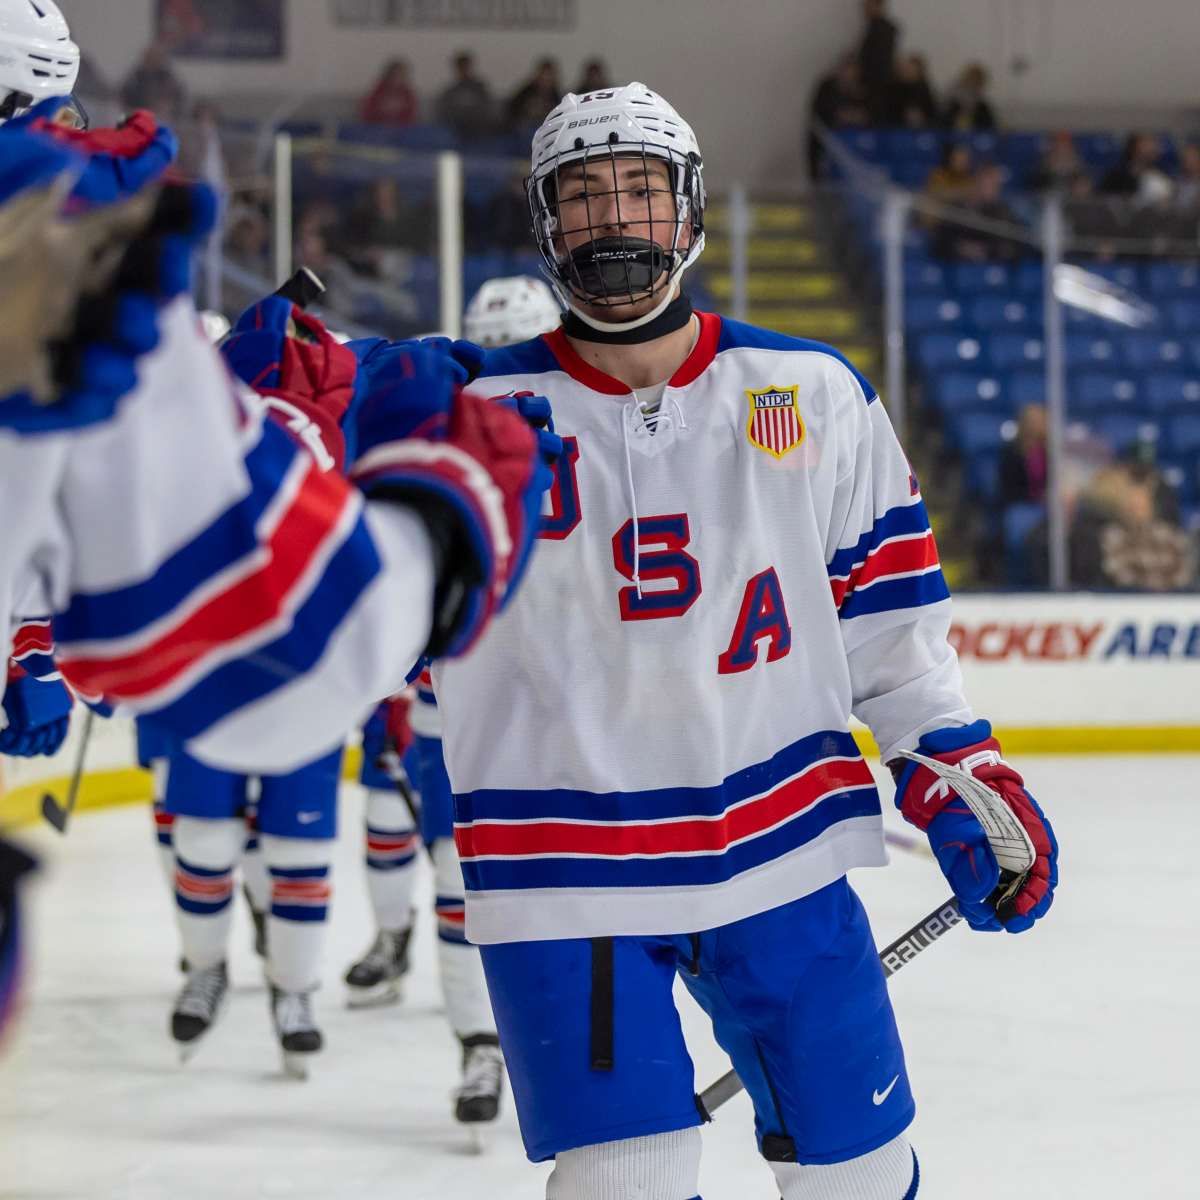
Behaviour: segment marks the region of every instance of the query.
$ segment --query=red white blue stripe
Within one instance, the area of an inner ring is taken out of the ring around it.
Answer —
[[[724,882],[803,847],[843,820],[879,814],[879,799],[869,770],[849,733],[823,730],[791,744],[766,761],[741,770],[712,787],[663,788],[637,792],[594,793],[567,789],[528,791],[481,790],[456,796],[456,839],[469,891],[546,888],[703,886]]]

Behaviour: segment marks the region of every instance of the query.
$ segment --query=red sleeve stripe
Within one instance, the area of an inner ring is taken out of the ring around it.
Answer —
[[[830,582],[835,604],[840,608],[848,595],[885,580],[920,574],[940,567],[934,534],[928,528],[922,533],[897,535],[872,549],[864,562],[857,563],[845,577],[831,577]]]
[[[52,654],[54,645],[51,633],[50,620],[23,623],[13,634],[11,658],[18,661],[31,654]]]
[[[491,857],[514,858],[579,856],[623,858],[722,854],[737,844],[773,831],[830,796],[873,785],[871,773],[862,758],[829,758],[813,764],[767,793],[736,803],[717,816],[638,822],[593,822],[556,819],[476,822],[456,825],[455,836],[461,858],[467,860]]]
[[[278,636],[287,626],[291,614],[315,584],[331,556],[354,528],[359,506],[356,492],[348,491],[340,475],[323,473],[309,457],[297,457],[299,485],[288,500],[272,515],[274,530],[264,530],[264,545],[214,582],[200,597],[168,617],[140,635],[134,647],[125,639],[120,652],[90,654],[84,648],[62,656],[63,673],[84,690],[120,699],[165,702],[222,662],[245,654],[250,645]]]

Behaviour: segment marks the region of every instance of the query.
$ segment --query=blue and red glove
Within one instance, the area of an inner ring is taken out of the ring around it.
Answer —
[[[274,294],[250,307],[241,315],[220,349],[232,371],[267,400],[269,411],[307,447],[323,470],[344,470],[346,459],[346,440],[342,425],[354,400],[359,367],[355,352],[347,345],[340,344],[316,317]]]
[[[2,705],[8,722],[0,732],[0,753],[16,757],[31,757],[54,754],[62,745],[69,727],[69,715],[74,703],[72,695],[60,678],[39,680],[18,668],[11,668]]]
[[[492,615],[507,602],[529,556],[540,519],[541,498],[554,479],[527,421],[510,408],[458,389],[461,370],[450,357],[432,347],[378,343],[367,348],[361,359],[362,398],[354,420],[357,454],[349,475],[371,497],[394,499],[414,508],[425,520],[439,558],[433,633],[427,654],[432,657],[461,654],[471,646]]]
[[[1000,868],[981,823],[949,785],[920,763],[900,758],[889,764],[896,779],[895,802],[907,821],[926,832],[937,861],[957,897],[964,917],[974,929],[1017,933],[1027,930],[1050,909],[1058,879],[1057,863],[1058,847],[1051,824],[1025,787],[1021,775],[1001,758],[1001,750],[986,720],[978,720],[970,725],[939,730],[923,735],[916,749],[927,757],[958,767],[989,786],[1015,814],[1031,840],[1036,858],[1020,889],[998,909],[997,900],[1002,884]]]
[[[194,250],[216,223],[216,195],[206,186],[161,183],[175,140],[144,113],[119,130],[75,131],[36,120],[10,122],[0,128],[0,206],[19,212],[18,205],[38,196],[51,201],[8,246],[0,270],[6,311],[25,312],[35,325],[20,356],[5,352],[11,368],[0,401],[0,425],[25,434],[83,427],[110,418],[118,402],[137,385],[136,361],[159,343],[158,314],[162,303],[189,290]]]
[[[380,703],[363,727],[362,736],[363,755],[381,769],[388,769],[385,756],[394,755],[396,762],[401,761],[412,745],[414,736],[408,719],[412,701],[409,695],[402,693]]]

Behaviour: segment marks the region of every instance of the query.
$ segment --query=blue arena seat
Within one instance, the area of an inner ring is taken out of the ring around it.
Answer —
[[[1067,333],[1064,342],[1065,357],[1068,368],[1114,366],[1117,361],[1117,350],[1114,342],[1107,338],[1095,336],[1085,333]]]
[[[1177,299],[1168,302],[1164,305],[1170,324],[1175,330],[1185,333],[1200,332],[1200,299]]]
[[[920,162],[931,168],[939,163],[944,152],[944,137],[939,131],[902,129],[892,129],[881,132],[881,144],[884,158],[893,164]]]
[[[1136,415],[1140,397],[1138,379],[1106,372],[1080,372],[1070,376],[1068,380],[1068,407],[1072,416],[1087,417],[1106,411],[1132,412]]]
[[[1007,392],[1014,409],[1018,410],[1028,404],[1045,404],[1045,374],[1043,369],[1026,369],[1015,371],[1009,378]]]
[[[1171,455],[1176,457],[1191,456],[1200,453],[1200,413],[1176,416],[1166,423],[1164,443]]]
[[[934,371],[957,367],[982,367],[983,348],[977,339],[954,333],[935,333],[922,334],[917,341],[915,359],[924,371]]]
[[[942,329],[962,329],[965,324],[965,316],[962,305],[955,300],[942,296],[915,296],[910,298],[905,308],[905,323],[910,331],[916,331]]]
[[[921,257],[915,257],[905,264],[904,273],[905,290],[915,293],[945,292],[948,286],[946,267],[937,261]]]
[[[964,477],[968,491],[977,498],[986,502],[994,502],[999,492],[999,450],[993,451],[978,451],[964,462]]]
[[[1136,292],[1142,288],[1142,278],[1137,266],[1130,263],[1117,263],[1092,260],[1081,260],[1076,265],[1082,269],[1120,287]]]
[[[997,295],[993,296],[981,296],[968,304],[969,321],[981,330],[1008,329],[1015,330],[1024,329],[1037,330],[1041,323],[1041,303]]]
[[[934,405],[943,412],[950,413],[984,409],[1007,416],[1011,413],[1004,378],[979,371],[946,371],[931,381],[930,392]]]
[[[1014,289],[1025,299],[1042,296],[1044,285],[1044,264],[1039,260],[1023,261],[1017,264],[1014,271]]]
[[[987,335],[985,342],[988,355],[994,367],[999,370],[1009,370],[1041,365],[1044,355],[1044,346],[1040,338],[1018,333],[997,332]]]
[[[1003,293],[1007,294],[1013,290],[1012,274],[1006,265],[998,263],[958,263],[952,269],[952,283],[954,288],[966,298],[989,292]]]
[[[1002,414],[975,411],[963,413],[951,418],[948,423],[952,443],[967,460],[978,454],[997,453],[1013,431],[1012,419]]]
[[[1152,373],[1145,376],[1143,391],[1150,410],[1156,413],[1165,413],[1171,410],[1187,410],[1200,412],[1200,377],[1181,373]]]
[[[1158,425],[1141,415],[1125,414],[1108,414],[1097,418],[1091,423],[1096,432],[1109,443],[1118,454],[1124,454],[1141,442],[1157,442],[1160,432]]]
[[[1012,583],[1023,586],[1033,582],[1030,559],[1029,538],[1046,517],[1043,505],[1032,503],[1018,503],[1007,506],[1004,510],[1002,521],[1002,535],[1007,579]]]
[[[1151,299],[1157,296],[1174,296],[1180,293],[1192,293],[1200,291],[1200,265],[1190,261],[1150,263],[1145,269],[1145,285]]]
[[[1187,347],[1180,340],[1149,333],[1127,333],[1118,342],[1123,364],[1135,370],[1147,370],[1159,367],[1171,369],[1184,367],[1187,363]]]

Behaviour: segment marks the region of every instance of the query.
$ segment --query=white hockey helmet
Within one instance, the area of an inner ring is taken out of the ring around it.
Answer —
[[[463,335],[466,340],[488,348],[510,345],[532,339],[557,327],[561,319],[561,306],[546,283],[528,276],[499,277],[485,282],[466,307],[463,320]]]
[[[67,22],[53,0],[0,0],[0,124],[49,98],[70,99],[75,86],[80,67],[80,49],[71,39]]]
[[[532,166],[527,188],[535,238],[547,272],[566,305],[593,327],[612,329],[632,328],[650,322],[671,301],[678,278],[699,256],[703,248],[705,195],[702,160],[694,131],[667,101],[638,81],[618,88],[566,95],[533,135]],[[616,184],[617,159],[632,157],[665,161],[675,199],[675,219],[647,240],[621,234],[607,234],[587,224],[590,240],[569,255],[562,246],[558,209],[558,170],[570,164],[606,162]],[[622,323],[596,321],[578,308],[579,303],[594,308],[627,305],[662,291],[662,302],[642,317]]]

